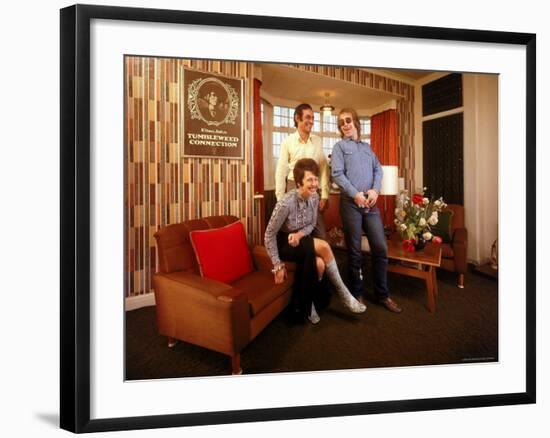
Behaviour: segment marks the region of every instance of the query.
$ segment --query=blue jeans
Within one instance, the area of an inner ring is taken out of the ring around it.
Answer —
[[[352,199],[342,196],[340,204],[340,212],[344,229],[345,239],[349,254],[348,261],[350,291],[357,299],[364,294],[364,284],[361,277],[361,269],[363,265],[363,256],[361,250],[362,231],[367,236],[371,252],[375,296],[378,300],[382,300],[389,296],[389,292],[387,284],[387,269],[388,263],[386,238],[379,210],[376,206],[370,210],[358,207]]]

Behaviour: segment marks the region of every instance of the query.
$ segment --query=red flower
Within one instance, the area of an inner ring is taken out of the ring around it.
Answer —
[[[423,203],[423,195],[421,194],[415,193],[414,195],[413,193],[412,200],[413,204],[418,205]]]
[[[432,243],[437,244],[441,244],[442,242],[442,241],[441,237],[437,236],[434,236],[432,239]]]
[[[415,250],[415,245],[414,247],[415,241],[415,239],[411,239],[409,240],[404,240],[402,243],[403,249],[408,252],[414,252]]]

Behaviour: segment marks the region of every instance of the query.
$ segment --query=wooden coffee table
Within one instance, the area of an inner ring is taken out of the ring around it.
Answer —
[[[388,271],[422,279],[426,282],[427,294],[427,306],[431,313],[435,313],[435,309],[436,305],[435,301],[438,294],[438,286],[436,276],[436,268],[440,266],[441,258],[441,246],[428,243],[422,251],[409,252],[404,250],[400,240],[393,239],[388,241],[388,256],[389,262],[388,267]]]

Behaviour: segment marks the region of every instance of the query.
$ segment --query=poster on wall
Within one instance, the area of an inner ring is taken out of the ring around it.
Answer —
[[[243,80],[183,68],[184,85],[183,90],[184,109],[183,114],[183,155],[194,157],[211,157],[231,159],[243,159]]]

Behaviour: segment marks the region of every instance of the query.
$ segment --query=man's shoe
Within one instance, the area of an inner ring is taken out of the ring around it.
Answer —
[[[394,301],[389,297],[386,298],[380,301],[380,305],[381,304],[388,310],[395,313],[400,313],[402,312],[402,308]]]

